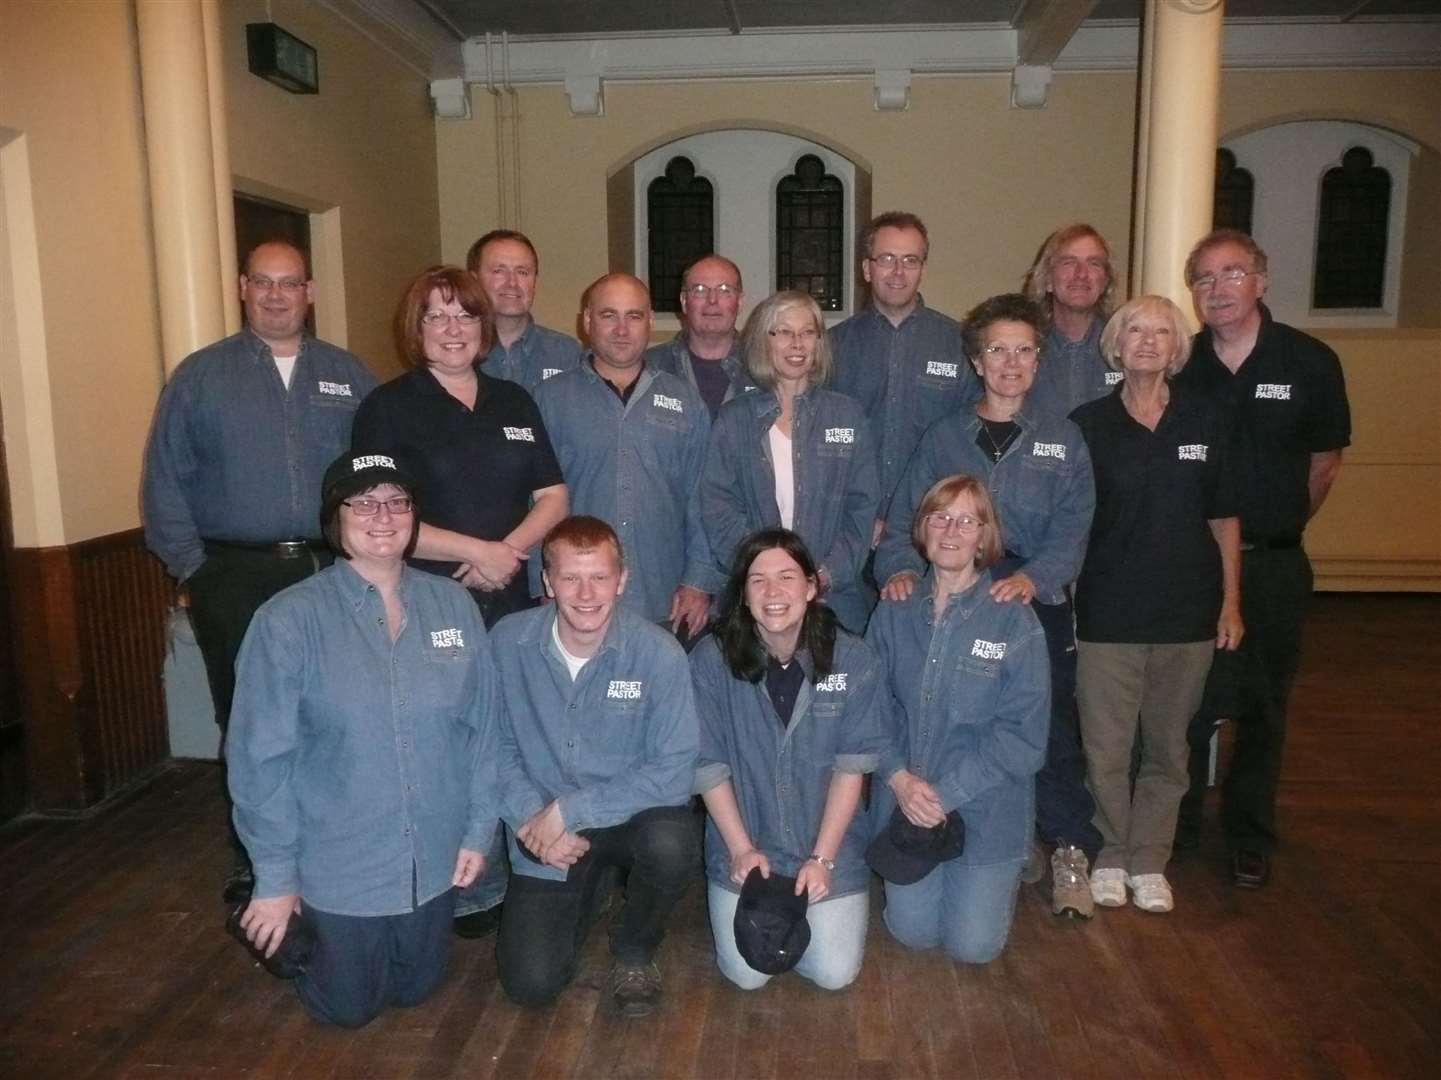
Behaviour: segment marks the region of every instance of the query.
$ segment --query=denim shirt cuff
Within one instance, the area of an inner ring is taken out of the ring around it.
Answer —
[[[942,809],[948,813],[957,809],[969,800],[965,793],[956,781],[934,784],[942,804]]]
[[[594,826],[594,808],[589,805],[591,801],[583,792],[576,791],[561,797],[557,800],[566,832],[575,833]]]
[[[879,754],[871,753],[867,754],[837,754],[834,763],[834,770],[839,773],[848,774],[858,774],[862,775],[873,772],[876,768],[879,760]]]
[[[731,778],[732,772],[730,765],[723,762],[707,762],[696,767],[693,794],[701,795],[718,786]]]
[[[300,885],[298,869],[295,863],[287,861],[276,863],[255,863],[254,868],[255,883],[254,896],[258,899],[263,899],[300,894]]]

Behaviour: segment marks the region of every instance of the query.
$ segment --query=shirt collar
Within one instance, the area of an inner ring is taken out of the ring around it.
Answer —
[[[357,572],[347,558],[337,557],[329,571],[321,571],[331,573],[335,587],[352,612],[358,612],[365,604],[371,595],[378,593],[374,586]],[[402,565],[399,592],[404,596],[410,575],[420,571],[414,571],[407,565]]]
[[[241,336],[249,352],[255,359],[267,362],[273,362],[274,354],[269,345],[254,332],[247,324],[241,331]],[[310,336],[302,331],[300,343],[296,353],[297,359],[305,353]]]

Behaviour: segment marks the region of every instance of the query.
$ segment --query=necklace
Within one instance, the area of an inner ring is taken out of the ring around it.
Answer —
[[[1005,452],[1016,439],[1020,432],[1019,425],[1012,421],[990,421],[981,416],[982,426],[981,430],[991,447],[991,454],[993,463],[999,463]],[[992,432],[992,424],[1006,433],[998,443]]]

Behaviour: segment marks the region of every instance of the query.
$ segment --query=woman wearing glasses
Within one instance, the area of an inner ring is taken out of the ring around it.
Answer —
[[[872,829],[886,829],[896,806],[913,825],[935,828],[956,812],[965,828],[961,856],[942,863],[912,885],[886,881],[885,923],[896,938],[911,948],[943,947],[952,958],[967,963],[987,963],[1002,951],[1009,933],[1020,874],[1030,845],[1034,819],[1033,777],[1046,755],[1050,686],[1045,636],[1031,608],[1014,595],[997,603],[993,570],[1002,554],[1002,525],[982,480],[963,474],[941,477],[921,495],[908,535],[926,570],[902,600],[879,605],[865,637],[879,658],[894,704],[892,741],[880,760],[872,790]]]
[[[712,429],[701,492],[702,518],[717,561],[728,568],[746,535],[767,527],[782,527],[795,531],[819,561],[818,578],[822,598],[847,630],[863,632],[875,598],[861,578],[879,500],[874,447],[861,407],[850,397],[822,388],[831,374],[832,358],[818,304],[806,293],[787,291],[769,297],[752,312],[742,336],[741,355],[758,389],[724,404]]]
[[[1235,651],[1243,635],[1240,603],[1240,530],[1224,431],[1218,412],[1209,401],[1175,386],[1172,380],[1189,358],[1190,337],[1182,311],[1164,296],[1144,296],[1126,303],[1109,321],[1100,337],[1104,357],[1126,377],[1114,393],[1077,408],[1071,415],[1084,434],[1095,467],[1097,503],[1089,547],[1077,586],[1078,696],[1089,783],[1098,807],[1096,820],[1105,841],[1090,879],[1095,902],[1112,908],[1126,904],[1128,887],[1135,906],[1154,913],[1173,910],[1173,893],[1164,871],[1170,857],[1180,802],[1188,787],[1187,726],[1198,709],[1216,650]],[[1132,782],[1132,745],[1140,741],[1139,767]]]
[[[424,271],[408,287],[396,314],[394,328],[400,359],[410,371],[372,391],[357,411],[351,445],[384,448],[398,455],[413,472],[422,507],[413,566],[457,579],[468,587],[488,629],[502,616],[534,605],[524,564],[529,552],[568,511],[567,491],[537,405],[519,384],[485,375],[479,362],[490,346],[492,331],[488,303],[475,277],[457,267],[437,266]],[[492,874],[457,902],[457,933],[481,937],[495,929],[506,880],[503,838],[498,837],[492,850]]]
[[[988,591],[994,602],[1017,600],[1033,608],[1045,632],[1051,668],[1051,723],[1045,766],[1037,777],[1036,814],[1038,837],[1052,853],[1053,911],[1058,915],[1087,918],[1094,910],[1087,870],[1102,841],[1093,823],[1094,804],[1085,786],[1085,768],[1075,715],[1075,641],[1068,589],[1080,570],[1094,507],[1094,485],[1088,452],[1080,431],[1070,420],[1027,408],[1027,398],[1036,377],[1043,324],[1039,308],[1020,294],[1002,294],[982,302],[967,315],[962,336],[966,352],[983,385],[984,397],[973,409],[936,422],[922,438],[891,503],[875,569],[884,600],[904,601],[918,585],[924,564],[909,540],[911,524],[923,495],[938,478],[964,471],[981,479],[995,499],[1006,528],[1000,539],[1004,552]],[[1043,873],[1038,859],[1028,880],[1039,880]]]
[[[446,971],[454,886],[468,885],[479,873],[498,819],[496,711],[487,637],[478,613],[459,585],[404,565],[416,539],[414,484],[389,452],[346,453],[327,470],[322,488],[321,530],[337,556],[336,563],[268,601],[255,616],[241,649],[226,754],[235,825],[255,868],[255,889],[239,924],[256,947],[273,956],[299,914],[315,932],[315,948],[295,982],[301,1003],[317,1020],[347,1027],[362,1027],[387,1007],[416,1005],[436,990]]]

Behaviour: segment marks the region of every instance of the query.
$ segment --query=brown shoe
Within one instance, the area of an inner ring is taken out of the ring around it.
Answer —
[[[611,991],[613,999],[622,1013],[629,1017],[642,1017],[651,1013],[659,1003],[662,992],[661,975],[655,962],[631,963],[615,960],[611,970]]]

